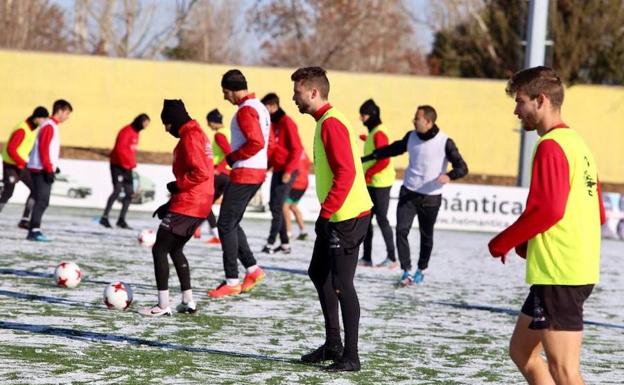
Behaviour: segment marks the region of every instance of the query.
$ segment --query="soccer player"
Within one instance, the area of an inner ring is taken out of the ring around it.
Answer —
[[[299,235],[297,236],[297,240],[305,240],[309,237],[306,231],[305,233],[305,226],[302,214],[298,206],[298,203],[305,193],[308,187],[309,181],[309,174],[311,163],[305,151],[302,151],[299,163],[297,177],[293,183],[287,199],[283,206],[284,216],[284,225],[289,238],[291,235],[292,228],[291,217],[291,211],[294,216],[299,229]]]
[[[294,100],[300,112],[311,115],[316,121],[314,140],[314,161],[317,195],[321,205],[321,210],[315,225],[316,238],[308,273],[317,291],[325,322],[326,339],[323,345],[311,352],[302,356],[301,361],[305,363],[317,363],[329,360],[335,361],[324,369],[331,371],[360,371],[360,363],[358,351],[358,336],[360,308],[353,281],[358,258],[359,247],[367,232],[370,223],[372,203],[367,190],[363,170],[359,162],[360,156],[355,132],[344,115],[328,102],[329,84],[325,70],[319,67],[298,68],[290,77],[294,82]],[[339,315],[339,305],[342,312],[345,335],[344,350],[341,339]]]
[[[126,229],[131,229],[126,222],[125,218],[134,193],[132,172],[136,165],[136,155],[139,138],[139,133],[150,124],[150,119],[147,114],[143,113],[134,118],[131,124],[127,125],[119,131],[114,147],[110,154],[110,165],[113,187],[113,191],[109,197],[103,214],[99,222],[103,226],[108,228],[112,227],[108,219],[109,214],[113,204],[123,188],[124,194],[121,210],[116,225],[121,228]]]
[[[230,180],[229,174],[231,170],[225,158],[231,152],[230,141],[230,129],[223,126],[223,117],[218,109],[213,109],[206,116],[208,126],[215,132],[212,144],[214,166],[215,170],[214,187],[214,202],[222,196],[224,191]],[[221,244],[217,228],[217,221],[212,209],[207,219],[209,224],[211,237],[205,242],[209,244]]]
[[[399,284],[405,286],[422,283],[424,276],[423,272],[428,266],[433,246],[434,227],[441,204],[443,186],[452,180],[456,180],[468,174],[468,168],[453,140],[436,125],[437,114],[434,108],[428,105],[422,105],[417,108],[413,121],[414,130],[407,133],[404,138],[384,147],[375,150],[370,154],[362,158],[363,162],[395,156],[408,152],[409,160],[400,192],[397,210],[396,241],[402,272]],[[418,219],[421,243],[417,270],[412,274],[412,269],[408,236],[416,215]],[[453,167],[447,171],[449,161]]]
[[[270,116],[265,106],[247,88],[247,80],[238,69],[231,69],[223,75],[221,83],[224,99],[239,108],[231,120],[231,151],[225,158],[232,169],[229,183],[224,192],[217,224],[223,252],[223,260],[226,280],[208,293],[210,297],[217,298],[251,291],[265,276],[264,271],[258,266],[253,254],[249,247],[245,233],[240,225],[246,207],[265,179],[267,170],[267,153],[270,125]],[[241,261],[247,271],[242,285],[238,277],[237,259]]]
[[[262,252],[270,254],[278,251],[286,254],[290,253],[289,237],[286,228],[283,224],[283,207],[298,173],[298,166],[303,148],[296,123],[290,118],[280,106],[279,97],[273,93],[269,93],[262,98],[261,102],[265,105],[271,116],[271,127],[274,137],[274,146],[269,161],[269,166],[272,170],[269,207],[272,215],[272,219],[267,244],[263,247]],[[279,231],[281,245],[276,248],[275,243]]]
[[[0,213],[13,194],[15,186],[20,180],[29,188],[30,194],[26,202],[22,218],[17,226],[24,229],[29,229],[29,220],[31,211],[34,204],[32,179],[29,171],[26,166],[35,141],[39,125],[49,117],[48,109],[39,105],[27,119],[16,126],[9,138],[2,151],[3,169],[3,189],[0,198]]]
[[[43,242],[48,242],[51,240],[42,233],[40,228],[43,215],[49,204],[51,189],[55,178],[55,174],[59,171],[58,167],[60,154],[60,138],[59,125],[66,121],[74,109],[69,102],[62,99],[54,101],[52,116],[41,124],[41,128],[38,131],[33,148],[30,154],[27,166],[32,176],[33,184],[33,192],[34,204],[27,237],[28,240]]]
[[[368,161],[363,164],[368,191],[373,202],[373,212],[383,236],[386,247],[386,259],[377,266],[395,268],[399,266],[396,260],[392,230],[387,218],[391,188],[395,180],[396,172],[391,158],[380,159]],[[380,117],[380,107],[370,98],[361,105],[359,112],[362,123],[367,127],[368,131],[364,146],[364,154],[370,154],[376,149],[387,146],[389,142],[387,130]],[[359,263],[362,266],[372,266],[372,243],[374,230],[371,222],[367,235],[364,241],[364,251],[363,256]]]
[[[529,384],[584,385],[580,369],[580,358],[583,324],[583,303],[588,298],[599,279],[600,261],[601,227],[605,220],[595,160],[590,150],[578,133],[566,125],[561,116],[561,108],[564,98],[564,88],[557,73],[548,67],[535,67],[516,72],[507,83],[506,93],[515,98],[515,115],[520,119],[523,130],[536,131],[539,136],[533,160],[531,181],[525,210],[514,223],[489,242],[490,254],[504,263],[512,247],[522,257],[526,258],[526,282],[531,286],[516,323],[510,344],[510,356]],[[541,357],[544,351],[546,360]]]
[[[148,316],[158,316],[171,315],[168,285],[169,269],[167,254],[171,257],[181,284],[182,299],[176,310],[181,313],[194,313],[198,309],[193,297],[189,264],[183,252],[183,248],[198,227],[206,218],[211,208],[214,192],[212,151],[209,140],[198,123],[189,116],[182,100],[164,100],[161,118],[167,132],[179,140],[173,152],[173,163],[172,168],[175,180],[167,184],[167,188],[171,195],[170,201],[157,209],[155,213],[162,221],[158,229],[156,241],[152,250],[158,294],[158,305],[140,308],[139,313]]]

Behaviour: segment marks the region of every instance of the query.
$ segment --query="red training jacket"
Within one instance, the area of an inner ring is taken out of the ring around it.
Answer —
[[[275,140],[268,166],[273,168],[273,171],[280,172],[292,173],[298,168],[303,148],[296,123],[288,115],[284,114],[277,122],[271,124],[271,129],[275,136]]]
[[[118,166],[126,170],[130,170],[136,168],[136,155],[139,138],[139,134],[130,124],[119,130],[114,147],[110,154],[110,163]]]
[[[180,128],[180,139],[173,152],[173,172],[179,192],[172,195],[169,211],[188,216],[199,218],[206,218],[210,212],[214,194],[214,170],[211,145],[208,138],[195,120],[191,120]]]
[[[297,178],[295,180],[292,185],[292,189],[297,190],[306,190],[308,186],[309,182],[309,173],[311,164],[310,160],[305,152],[306,151],[302,151],[299,163],[297,168],[298,172]]]

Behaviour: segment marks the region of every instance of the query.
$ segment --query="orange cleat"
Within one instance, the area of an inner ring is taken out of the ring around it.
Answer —
[[[227,296],[237,295],[241,293],[242,289],[240,284],[233,286],[228,286],[224,280],[218,287],[214,289],[209,291],[208,294],[211,298],[219,298]]]
[[[242,292],[247,292],[251,291],[254,287],[264,279],[265,275],[264,271],[259,267],[253,272],[246,274],[242,286]]]
[[[220,239],[218,237],[214,236],[205,241],[206,244],[216,245],[220,245],[221,243]]]
[[[193,235],[193,237],[199,239],[197,238],[201,238],[201,227],[197,227]]]

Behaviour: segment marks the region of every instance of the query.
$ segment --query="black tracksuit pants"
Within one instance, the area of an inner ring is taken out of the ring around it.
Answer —
[[[107,218],[114,203],[123,189],[124,193],[124,197],[122,201],[122,208],[119,215],[118,221],[124,221],[134,192],[132,170],[127,170],[119,166],[111,164],[110,167],[113,186],[113,191],[109,197],[103,214],[103,218]]]
[[[43,215],[49,204],[52,185],[52,183],[47,182],[43,173],[33,172],[32,174],[33,188],[33,194],[35,202],[30,222],[30,230],[39,230],[40,228]]]
[[[217,225],[223,252],[223,261],[225,273],[227,279],[233,279],[238,278],[238,270],[237,259],[240,260],[245,268],[255,265],[256,261],[248,244],[245,233],[240,225],[244,213],[248,204],[262,184],[239,184],[231,182],[227,186],[224,193]]]
[[[230,180],[229,175],[222,173],[214,176],[214,201],[220,198],[223,194],[227,185],[228,185]],[[217,227],[217,221],[215,216],[212,210],[207,218],[210,228],[213,229]]]
[[[276,237],[279,232],[281,244],[289,244],[289,239],[284,222],[283,206],[289,195],[292,185],[297,177],[298,173],[297,170],[293,172],[288,183],[283,183],[282,179],[284,172],[282,171],[276,171],[278,172],[273,172],[271,181],[269,206],[272,216],[271,226],[267,243],[271,244],[275,243]]]
[[[358,350],[358,337],[360,310],[359,302],[353,281],[357,264],[359,248],[367,232],[372,217],[368,216],[328,224],[328,234],[317,234],[308,273],[317,291],[324,317],[326,333],[326,343],[331,344],[341,341],[338,307],[341,309],[345,333],[345,345],[344,356],[352,358],[357,356]]]
[[[3,162],[3,186],[2,193],[0,196],[0,212],[3,207],[13,195],[16,184],[21,181],[25,184],[30,191],[30,194],[26,202],[22,218],[28,220],[30,217],[31,211],[34,205],[33,184],[31,174],[27,168],[19,169],[17,166]]]
[[[188,262],[183,252],[183,248],[190,238],[190,236],[183,236],[175,234],[160,227],[157,233],[157,239],[152,249],[153,260],[154,262],[157,287],[159,291],[168,290],[169,270],[169,265],[166,254],[170,255],[177,273],[181,286],[182,291],[191,289],[191,285],[190,270]]]
[[[388,259],[392,261],[396,261],[392,229],[387,218],[387,214],[389,205],[391,187],[376,188],[374,187],[367,187],[373,204],[372,212],[376,219],[377,223],[382,233],[386,247],[386,254]],[[364,240],[364,247],[363,260],[370,262],[372,262],[372,245],[374,229],[371,221],[368,231]]]
[[[414,217],[418,217],[420,236],[420,254],[417,267],[421,270],[425,270],[428,266],[433,246],[433,241],[434,227],[442,199],[442,195],[426,195],[411,191],[402,186],[400,192],[397,210],[396,240],[400,263],[402,270],[409,271],[412,269],[408,236],[413,223]]]

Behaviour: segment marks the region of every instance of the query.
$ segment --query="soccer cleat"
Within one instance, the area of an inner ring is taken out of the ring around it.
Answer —
[[[272,246],[274,245],[266,244],[261,251],[263,253],[269,254],[273,254],[275,251],[275,250]]]
[[[49,238],[41,232],[39,231],[29,231],[28,235],[27,236],[27,240],[41,242],[51,242],[51,239]]]
[[[341,358],[337,360],[333,363],[323,368],[324,371],[331,372],[356,371],[360,371],[361,367],[360,362],[358,357],[354,358],[341,357]]]
[[[400,277],[399,285],[405,287],[413,285],[413,278],[409,271],[404,271],[402,274],[401,279]]]
[[[237,295],[241,293],[243,287],[239,284],[234,286],[229,286],[224,280],[218,287],[214,289],[209,291],[208,294],[211,298],[219,298],[227,296]]]
[[[112,228],[112,227],[107,217],[101,217],[98,223],[106,228]]]
[[[17,226],[22,229],[29,230],[30,226],[30,224],[29,220],[25,219],[21,219]]]
[[[371,260],[367,260],[363,258],[358,261],[358,266],[367,267],[372,267],[373,265],[372,261]]]
[[[196,301],[191,301],[187,303],[182,302],[176,306],[176,311],[179,313],[185,313],[192,314],[196,312],[197,310],[197,306],[195,302]]]
[[[274,248],[274,252],[280,252],[284,254],[290,254],[291,252],[291,248],[289,245],[285,245],[283,244],[281,245],[275,249]]]
[[[125,229],[131,230],[132,228],[124,221],[126,220],[118,220],[116,224],[116,226],[120,228]]]
[[[416,284],[420,284],[422,283],[424,279],[424,275],[422,271],[419,269],[417,269],[413,276],[413,282]]]
[[[303,241],[308,239],[308,234],[306,233],[300,233],[296,239],[299,240]]]
[[[378,264],[373,267],[386,268],[388,268],[393,270],[397,268],[398,268],[399,265],[397,261],[393,261],[387,258],[385,260]]]
[[[306,354],[301,357],[301,363],[318,363],[331,360],[335,361],[339,360],[342,356],[344,349],[342,343],[327,345],[329,344],[325,343],[310,353]]]
[[[172,314],[171,310],[169,306],[163,309],[158,306],[160,305],[154,305],[156,306],[148,307],[142,307],[138,309],[139,314],[146,316],[156,317],[163,316],[171,316]]]
[[[201,238],[201,227],[197,227],[195,231],[194,232],[193,237],[197,239]]]
[[[221,243],[220,239],[216,236],[213,236],[204,242],[207,244],[216,245],[220,245]]]
[[[242,286],[242,292],[247,292],[251,291],[254,287],[264,279],[265,275],[264,271],[259,267],[251,273],[246,273]]]

